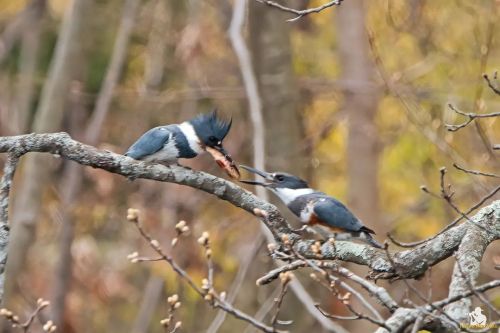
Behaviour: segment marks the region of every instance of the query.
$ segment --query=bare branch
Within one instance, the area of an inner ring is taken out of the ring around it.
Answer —
[[[495,85],[494,85],[492,81],[487,74],[483,74],[483,77],[487,83],[489,87],[492,91],[498,95],[500,95],[500,89]],[[493,78],[493,80],[497,81],[497,74],[495,71]]]
[[[307,15],[314,13],[318,13],[330,7],[339,6],[343,0],[336,0],[330,1],[320,6],[303,10],[299,10],[284,6],[277,2],[268,0],[254,0],[266,5],[280,10],[286,12],[291,13],[297,16],[293,18],[286,21],[292,22],[297,20]]]
[[[213,288],[212,281],[208,281],[200,288],[182,267],[179,266],[170,255],[166,254],[157,240],[153,239],[151,235],[144,230],[139,220],[138,211],[130,208],[126,219],[134,224],[143,238],[148,242],[150,246],[164,261],[168,263],[178,276],[186,282],[192,289],[212,306],[223,310],[239,319],[243,320],[253,325],[264,332],[270,333],[281,332],[260,322],[259,322],[249,315],[240,311],[231,305],[223,298],[216,294]],[[206,252],[210,249],[208,246],[209,242],[208,235],[204,235],[199,239],[204,238],[204,241],[199,243],[205,246]],[[209,279],[212,280],[211,274],[209,271]],[[208,287],[204,285],[208,283]]]
[[[485,196],[478,202],[471,207],[461,216],[458,217],[439,232],[435,235],[423,240],[415,242],[409,243],[404,243],[396,240],[392,234],[388,233],[387,235],[390,240],[397,245],[403,247],[408,248],[418,246],[423,244],[437,237],[448,230],[449,230],[455,226],[464,218],[463,215],[468,215],[470,213],[480,207],[488,200],[500,191],[500,186],[498,186]]]
[[[357,311],[349,304],[346,304],[351,312],[355,315],[353,316],[348,317],[344,316],[340,316],[327,313],[322,309],[321,309],[319,305],[316,306],[321,313],[325,316],[332,319],[347,320],[356,320],[361,319],[370,321],[372,323],[381,327],[388,328],[383,321],[382,321],[372,318]]]
[[[20,155],[30,152],[46,152],[64,157],[84,165],[102,169],[128,177],[149,179],[186,185],[212,194],[255,215],[256,211],[265,212],[267,218],[262,220],[274,234],[278,244],[282,244],[282,236],[286,236],[293,245],[293,249],[306,259],[317,259],[317,253],[311,250],[314,240],[304,240],[292,231],[287,222],[275,207],[233,183],[203,172],[191,170],[180,166],[166,166],[137,161],[122,155],[96,149],[73,140],[64,132],[54,134],[33,134],[9,137],[0,137],[0,152],[11,151]],[[397,274],[383,250],[377,249],[367,245],[347,241],[325,242],[321,244],[321,260],[337,259],[371,267],[369,276],[374,279],[388,279],[415,278],[423,275],[428,268],[451,256],[458,247],[462,238],[473,223],[465,223],[445,231],[429,241],[410,250],[394,253],[391,257],[398,266]],[[471,220],[483,230],[488,230],[494,239],[500,238],[500,201],[496,201],[480,210]],[[492,210],[498,213],[491,214]]]
[[[445,125],[448,130],[453,132],[465,127],[473,121],[474,119],[479,118],[487,118],[498,117],[500,116],[500,112],[496,112],[485,114],[480,114],[469,112],[464,112],[460,110],[455,107],[450,103],[448,106],[451,110],[463,116],[468,117],[468,119],[464,122],[460,124],[456,125],[448,124]]]
[[[470,290],[469,284],[474,284],[479,272],[481,260],[484,252],[495,236],[494,233],[487,229],[480,228],[473,224],[471,224],[464,237],[458,249],[456,256],[457,259],[455,264],[449,289],[449,296],[452,297],[457,295],[461,295]],[[469,311],[470,313],[471,301],[469,298],[463,298],[462,300],[446,307],[445,312],[457,321],[467,321]],[[489,214],[495,215],[493,211]],[[496,214],[500,217],[499,211]]]
[[[39,315],[42,310],[48,306],[51,303],[41,298],[37,299],[37,307],[31,313],[24,322],[21,322],[19,316],[15,315],[12,311],[4,308],[0,309],[0,316],[5,317],[8,322],[9,322],[13,328],[17,328],[21,330],[25,333],[27,333],[33,323],[35,318]],[[57,327],[53,323],[50,319],[43,326],[43,332],[55,332]]]
[[[5,267],[7,260],[8,245],[10,230],[8,219],[9,201],[10,191],[15,172],[19,161],[19,156],[13,153],[9,153],[7,160],[4,166],[4,172],[0,184],[0,303],[3,299],[3,295],[5,278]]]
[[[284,297],[286,294],[288,290],[288,286],[292,278],[294,278],[292,273],[286,272],[280,274],[281,284],[281,290],[279,295],[275,300],[276,311],[275,312],[271,320],[271,325],[274,330],[278,321],[278,317],[280,312]]]
[[[459,164],[453,163],[453,166],[457,169],[469,174],[478,175],[489,177],[500,178],[500,175],[495,174],[491,173],[488,173],[480,171],[467,169],[458,165]]]

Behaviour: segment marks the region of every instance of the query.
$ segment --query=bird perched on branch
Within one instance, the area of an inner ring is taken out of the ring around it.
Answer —
[[[376,233],[364,225],[344,204],[322,192],[317,191],[313,189],[303,180],[293,175],[287,173],[281,172],[270,173],[241,165],[242,168],[252,173],[262,176],[266,180],[264,182],[245,180],[240,181],[249,184],[263,186],[271,191],[299,218],[301,222],[310,227],[317,225],[325,227],[341,239],[343,235],[360,239],[377,248],[384,248],[370,235]]]
[[[125,155],[135,159],[166,164],[170,164],[177,163],[178,158],[193,158],[206,151],[210,153],[217,163],[222,168],[233,178],[239,178],[239,172],[231,157],[224,149],[222,143],[231,128],[232,120],[225,121],[218,118],[216,109],[210,113],[199,115],[191,120],[181,123],[155,127],[144,133],[127,151]]]

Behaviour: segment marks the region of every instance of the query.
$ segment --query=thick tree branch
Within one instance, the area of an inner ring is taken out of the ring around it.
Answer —
[[[5,276],[5,267],[7,259],[7,250],[9,238],[8,210],[10,190],[16,169],[19,160],[19,156],[13,153],[9,153],[7,160],[4,166],[4,172],[0,184],[0,303],[3,299],[3,295]]]
[[[482,257],[488,245],[497,237],[500,229],[497,224],[496,229],[492,230],[480,228],[475,225],[471,225],[467,231],[461,243],[457,252],[455,265],[452,276],[452,280],[450,284],[449,296],[451,297],[463,294],[471,289],[469,284],[473,285],[479,274],[480,266]],[[468,313],[470,312],[471,302],[471,298],[463,298],[463,299],[450,305],[445,308],[446,313],[455,320],[465,322],[468,318]],[[491,211],[490,214],[495,216],[500,220],[500,211]]]
[[[473,223],[490,233],[489,239],[495,240],[500,238],[500,201],[496,201],[480,210],[471,220],[450,229],[431,240],[412,249],[393,253],[392,260],[398,269],[393,267],[385,252],[366,245],[344,241],[326,242],[321,246],[321,257],[311,249],[314,240],[302,240],[299,235],[295,234],[275,206],[264,201],[233,183],[206,173],[192,170],[179,166],[166,166],[138,161],[112,152],[100,150],[73,140],[67,133],[57,133],[53,134],[33,134],[0,138],[0,152],[12,152],[20,156],[29,152],[44,152],[58,155],[84,165],[102,169],[131,178],[141,178],[186,185],[212,194],[253,214],[258,210],[267,212],[264,221],[280,243],[285,235],[292,244],[295,251],[308,259],[337,259],[371,267],[370,277],[374,279],[386,279],[417,278],[423,275],[427,269],[452,255],[458,248],[462,239]]]

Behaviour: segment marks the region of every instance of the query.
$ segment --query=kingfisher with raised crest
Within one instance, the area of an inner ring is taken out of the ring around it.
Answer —
[[[127,151],[125,155],[132,158],[149,162],[155,162],[169,165],[176,163],[178,159],[182,158],[191,159],[205,152],[210,153],[219,166],[225,170],[232,178],[239,178],[239,171],[229,154],[227,153],[222,144],[232,125],[232,120],[226,121],[220,119],[217,115],[217,111],[215,110],[210,113],[200,115],[188,121],[178,124],[173,124],[155,127],[144,133]]]

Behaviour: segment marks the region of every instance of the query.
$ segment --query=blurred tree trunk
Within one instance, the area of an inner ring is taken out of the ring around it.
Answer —
[[[74,220],[71,211],[82,185],[83,177],[83,168],[75,163],[69,163],[63,175],[60,212],[62,223],[59,252],[60,256],[59,264],[56,269],[52,299],[52,319],[58,328],[63,326],[66,299],[72,275],[72,261],[71,248],[74,238]],[[83,141],[94,146],[98,144],[101,131],[109,111],[114,89],[117,84],[125,62],[131,33],[134,26],[139,0],[127,0],[124,5],[123,13],[109,65],[93,112],[83,136]],[[77,92],[74,104],[75,109],[81,109],[82,104],[78,99],[84,92]],[[75,131],[79,126],[74,126]]]
[[[251,50],[253,64],[257,79],[262,102],[262,108],[266,132],[266,167],[273,170],[284,170],[301,175],[306,172],[308,160],[301,148],[303,144],[303,130],[298,97],[298,90],[295,80],[291,55],[290,33],[291,25],[286,22],[287,15],[275,10],[270,10],[268,7],[254,1],[249,1],[249,45]]]
[[[144,81],[145,91],[158,91],[164,80],[165,65],[167,49],[167,42],[168,38],[165,34],[166,31],[171,31],[171,10],[169,10],[171,5],[162,0],[157,0],[154,6],[154,13],[152,27],[148,39],[145,66]]]
[[[365,14],[363,0],[351,0],[343,3],[336,10],[336,27],[342,76],[342,80],[346,82],[344,93],[343,108],[347,115],[349,124],[347,148],[348,200],[350,208],[370,227],[379,226],[379,211],[378,180],[379,140],[375,121],[379,98],[379,91],[374,82],[375,68],[369,52],[369,42],[365,27]]]
[[[4,302],[8,307],[16,288],[16,284],[24,265],[27,252],[34,238],[36,224],[41,216],[41,203],[43,190],[50,179],[49,164],[44,156],[38,155],[26,156],[24,167],[19,178],[23,179],[14,208],[12,222],[12,234],[9,246],[9,256],[6,271],[6,286]],[[87,0],[73,0],[67,7],[60,30],[59,36],[50,67],[46,83],[43,88],[40,103],[35,118],[33,128],[34,132],[52,132],[60,130],[66,98],[73,71],[73,60],[79,49],[79,38],[81,23],[81,14]]]
[[[291,26],[286,20],[288,16],[281,12],[269,9],[268,7],[254,1],[248,1],[249,11],[249,45],[252,61],[262,105],[262,113],[265,130],[265,146],[266,152],[265,159],[266,169],[273,171],[282,170],[302,176],[306,175],[309,158],[302,148],[305,143],[298,89],[293,69],[291,44],[290,40]],[[295,295],[294,302],[289,298],[290,309],[295,310],[308,308],[306,297],[310,296],[304,291],[301,284],[297,283],[292,289]],[[329,320],[323,317],[316,317],[325,329],[333,330]],[[286,210],[282,210],[293,221],[297,220]],[[302,311],[303,316],[310,316],[308,311]],[[270,197],[272,202],[277,203],[276,198]],[[257,273],[259,268],[249,270]],[[305,327],[297,327],[298,332]],[[296,317],[297,322],[302,321]]]
[[[30,113],[35,93],[35,80],[37,68],[43,19],[45,15],[47,4],[47,0],[35,0],[32,4],[32,10],[29,21],[26,25],[21,37],[21,45],[19,71],[18,75],[16,91],[16,96],[14,112],[15,131],[18,133],[24,133],[29,129]]]
[[[369,50],[369,41],[365,26],[365,12],[363,0],[350,0],[344,2],[336,10],[336,28],[341,69],[341,80],[346,82],[342,108],[348,119],[347,155],[348,197],[348,203],[353,212],[371,228],[375,229],[379,235],[384,235],[379,218],[378,172],[379,154],[378,148],[379,140],[375,121],[379,98],[379,92],[374,83],[375,69]],[[361,322],[347,328],[365,331],[370,331],[370,324]]]

